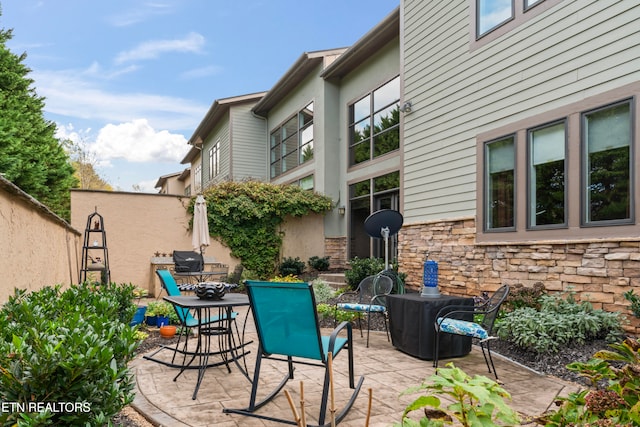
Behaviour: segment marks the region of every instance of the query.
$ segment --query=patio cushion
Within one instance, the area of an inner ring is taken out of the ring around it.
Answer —
[[[385,312],[386,308],[381,305],[374,305],[354,303],[340,303],[336,306],[341,309],[348,310],[364,312],[370,311],[371,312]]]
[[[477,338],[483,340],[489,338],[487,331],[478,324],[473,322],[449,318],[444,319],[438,317],[437,321],[442,332],[451,333],[451,334],[462,335]]]
[[[179,290],[182,291],[195,291],[197,284],[183,283],[185,284],[179,284],[177,285]]]

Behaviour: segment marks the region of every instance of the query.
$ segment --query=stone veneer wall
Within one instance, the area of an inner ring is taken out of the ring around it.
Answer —
[[[326,237],[325,240],[325,256],[330,256],[330,269],[342,269],[346,268],[347,264],[347,237]]]
[[[640,294],[640,239],[581,241],[561,243],[555,242],[537,242],[529,244],[477,244],[475,240],[476,227],[474,218],[409,225],[403,227],[399,234],[399,270],[407,274],[407,286],[416,290],[422,287],[423,263],[427,258],[438,262],[440,293],[475,296],[482,291],[493,291],[503,284],[529,286],[541,281],[549,292],[575,290],[578,299],[590,301],[594,307],[625,314],[630,323],[624,328],[637,336],[640,332],[640,319],[634,317],[629,308],[629,302],[624,299],[623,293],[631,289]]]

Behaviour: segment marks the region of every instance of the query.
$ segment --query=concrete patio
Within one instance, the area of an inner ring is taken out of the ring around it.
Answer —
[[[224,366],[207,369],[196,400],[191,400],[198,372],[194,370],[187,370],[174,383],[175,369],[138,357],[131,365],[136,381],[136,396],[133,406],[147,417],[154,424],[168,427],[189,426],[194,427],[217,426],[273,426],[282,424],[222,412],[223,408],[241,408],[247,405],[251,388],[247,380],[233,363],[229,374]],[[432,362],[418,359],[398,351],[387,340],[384,332],[372,332],[370,346],[366,349],[366,335],[362,339],[358,330],[354,330],[355,377],[366,376],[362,389],[352,409],[340,426],[364,426],[366,421],[369,389],[373,393],[369,426],[388,426],[400,421],[404,408],[420,395],[400,395],[407,389],[418,385],[435,372]],[[551,408],[556,397],[577,390],[577,385],[539,374],[496,355],[494,359],[502,385],[512,396],[511,407],[527,416],[536,416]],[[308,423],[317,421],[323,373],[322,369],[296,364],[295,378],[285,387],[291,394],[299,411],[300,380],[304,382],[305,412]],[[339,354],[334,363],[335,400],[337,409],[351,395],[347,379],[346,354]],[[480,350],[474,346],[470,354],[461,358],[443,361],[443,365],[451,361],[470,375],[479,374],[494,379],[488,372]],[[270,391],[269,385],[277,384],[285,373],[286,363],[273,362],[263,363],[261,383],[263,393]],[[286,395],[282,394],[261,409],[258,413],[294,420]],[[257,347],[253,322],[250,315],[247,324],[247,340],[255,340],[249,347],[252,352],[247,358],[248,370],[252,372]],[[242,323],[245,317],[241,310],[238,320]],[[417,419],[422,415],[417,410],[412,416]]]

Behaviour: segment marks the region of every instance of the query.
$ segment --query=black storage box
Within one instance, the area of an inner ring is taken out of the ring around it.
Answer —
[[[194,251],[173,251],[173,258],[175,266],[175,272],[181,273],[184,272],[199,272],[203,271],[204,267],[204,262],[203,258],[201,254]]]

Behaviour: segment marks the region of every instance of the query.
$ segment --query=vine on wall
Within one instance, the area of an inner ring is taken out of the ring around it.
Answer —
[[[331,209],[333,204],[331,198],[291,185],[278,185],[253,181],[226,182],[210,187],[202,193],[206,200],[210,235],[218,239],[231,250],[231,255],[240,259],[244,267],[263,279],[268,278],[274,273],[282,243],[282,237],[277,229],[287,216],[301,217],[313,213],[322,213]],[[194,198],[189,205],[189,212],[193,214]]]

